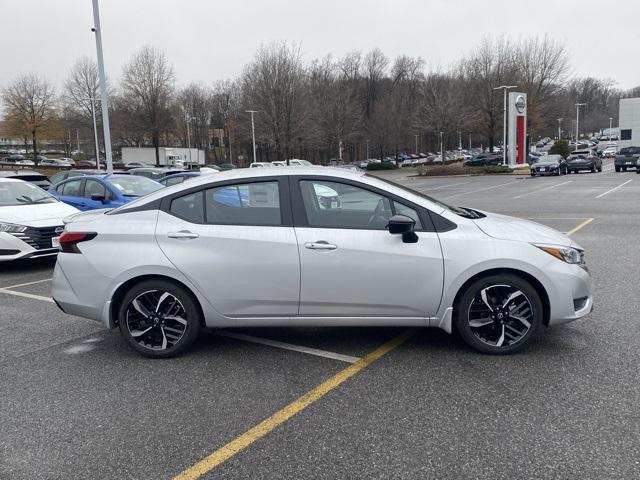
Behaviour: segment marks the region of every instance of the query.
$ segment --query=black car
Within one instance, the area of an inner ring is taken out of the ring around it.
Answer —
[[[0,170],[0,178],[9,178],[22,180],[33,184],[47,191],[51,185],[51,183],[48,178],[48,177],[37,172],[32,170]]]
[[[188,170],[165,167],[142,167],[138,168],[128,169],[128,174],[134,175],[143,176],[151,179],[156,181],[167,176],[171,174],[187,172]]]
[[[469,167],[486,166],[494,166],[503,164],[503,159],[502,155],[490,154],[479,154],[474,158],[467,160],[463,162],[463,166]]]
[[[237,168],[236,165],[235,165],[231,163],[224,163],[217,166],[222,170],[229,170]]]
[[[547,155],[540,158],[535,164],[531,166],[531,176],[534,177],[538,175],[554,175],[558,176],[567,174],[568,170],[567,163],[561,155]]]
[[[602,159],[595,154],[592,150],[576,150],[570,154],[567,160],[567,169],[568,173],[575,172],[575,173],[586,170],[592,173],[598,172],[602,172]]]
[[[629,168],[635,168],[637,173],[640,173],[640,168],[637,166],[640,159],[640,147],[631,146],[629,147],[625,147],[620,149],[615,158],[614,163],[616,172],[625,171]]]

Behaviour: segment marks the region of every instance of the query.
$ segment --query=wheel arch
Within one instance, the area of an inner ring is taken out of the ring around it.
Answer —
[[[112,295],[109,310],[109,324],[111,328],[115,328],[118,324],[117,313],[126,293],[137,284],[144,281],[155,280],[159,280],[166,281],[184,289],[192,298],[199,310],[201,321],[201,327],[206,327],[204,312],[198,297],[189,286],[180,281],[168,276],[160,274],[143,274],[129,279],[118,286]]]
[[[515,268],[492,268],[475,274],[466,280],[457,291],[452,304],[453,310],[453,317],[452,328],[455,328],[455,316],[457,313],[457,306],[461,297],[467,290],[471,284],[480,279],[490,276],[502,274],[509,274],[517,276],[529,282],[540,296],[543,306],[543,324],[548,327],[550,319],[550,301],[549,296],[544,286],[539,280],[529,273]]]

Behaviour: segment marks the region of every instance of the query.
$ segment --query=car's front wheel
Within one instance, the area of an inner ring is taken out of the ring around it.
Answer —
[[[474,282],[460,298],[455,307],[455,323],[458,331],[467,344],[483,353],[494,354],[504,354],[515,353],[527,345],[535,335],[543,321],[543,308],[540,296],[530,283],[516,275],[502,274],[485,277]]]
[[[130,346],[139,353],[145,356],[153,358],[167,358],[180,354],[191,346],[197,338],[202,320],[200,310],[192,295],[183,288],[171,282],[163,280],[148,280],[140,283],[133,287],[125,296],[120,306],[118,318],[121,334]]]

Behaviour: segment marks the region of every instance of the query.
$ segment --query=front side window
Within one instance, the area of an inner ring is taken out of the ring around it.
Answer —
[[[86,180],[84,192],[84,197],[90,198],[94,195],[98,195],[102,196],[106,198],[108,197],[106,189],[102,184],[97,181],[93,180]]]
[[[278,181],[274,182],[259,182],[231,185],[208,189],[205,193],[205,214],[206,223],[213,224],[240,225],[273,226],[282,224]]]
[[[369,229],[380,230],[385,229],[393,213],[390,200],[386,197],[362,188],[351,185],[336,182],[316,180],[301,180],[300,184],[307,221],[310,227],[341,228]]]

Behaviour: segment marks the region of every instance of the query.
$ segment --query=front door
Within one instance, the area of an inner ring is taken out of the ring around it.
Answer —
[[[160,211],[156,231],[157,242],[168,258],[201,292],[218,312],[229,317],[289,317],[298,314],[299,298],[300,270],[296,239],[290,219],[281,205],[285,204],[281,186],[286,187],[286,182],[271,178],[259,181],[244,180],[240,183],[201,189],[172,199],[169,206]]]
[[[291,180],[298,183],[299,189],[294,186],[304,206],[305,225],[296,229],[301,266],[300,316],[398,317],[428,317],[435,315],[440,302],[443,285],[443,259],[437,234],[422,226],[422,218],[414,208],[366,188],[347,183],[310,179]],[[401,235],[392,235],[385,229],[389,219],[394,213],[410,216],[416,220],[417,243],[403,243]]]

